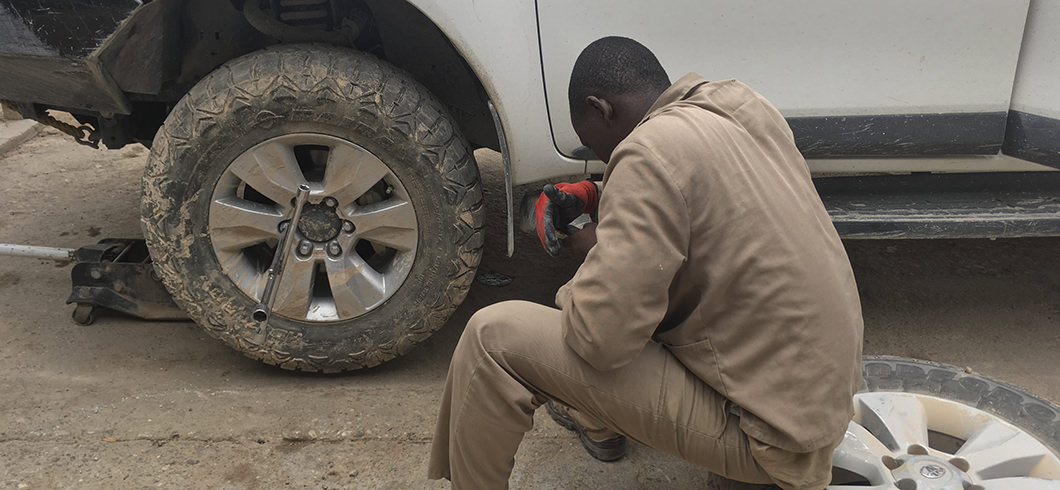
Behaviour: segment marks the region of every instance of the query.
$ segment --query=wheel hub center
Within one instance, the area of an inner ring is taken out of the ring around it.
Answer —
[[[920,472],[923,477],[930,479],[937,479],[941,478],[947,474],[946,469],[938,465],[933,464],[929,464],[921,467]]]
[[[914,455],[902,459],[902,464],[891,471],[899,489],[934,490],[962,490],[971,484],[971,480],[965,472],[943,459],[928,455]]]
[[[326,242],[332,240],[337,237],[342,229],[343,221],[337,214],[335,208],[329,206],[323,203],[319,204],[308,204],[304,206],[298,225],[298,229],[305,238],[317,242]]]

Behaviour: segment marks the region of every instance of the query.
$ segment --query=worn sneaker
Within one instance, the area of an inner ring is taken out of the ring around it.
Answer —
[[[707,488],[710,490],[781,490],[779,486],[768,484],[758,484],[746,483],[728,479],[716,474],[709,474],[707,481]]]
[[[577,433],[581,442],[591,456],[601,461],[610,462],[620,460],[625,456],[627,445],[626,437],[622,435],[615,435],[598,441],[590,437],[583,426],[576,421],[569,413],[567,407],[548,401],[546,405],[546,409],[553,420],[562,427]]]

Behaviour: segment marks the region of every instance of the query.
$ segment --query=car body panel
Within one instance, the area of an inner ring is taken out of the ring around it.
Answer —
[[[515,185],[566,175],[585,173],[585,162],[558,154],[553,144],[544,93],[544,86],[538,46],[536,15],[533,2],[522,0],[498,0],[487,2],[471,0],[415,0],[410,2],[435,23],[461,54],[478,77],[496,107],[506,134],[512,169],[512,180]]]
[[[0,99],[26,103],[39,103],[56,108],[114,114],[130,114],[131,110],[128,100],[114,82],[102,72],[97,61],[91,60],[69,60],[59,57],[25,57],[0,54],[0,73],[4,73],[6,80],[0,86]]]
[[[16,55],[23,54],[60,57],[66,59],[85,59],[97,50],[103,43],[143,2],[136,0],[4,0],[0,6],[0,52]]]
[[[1011,108],[1019,111],[1060,120],[1060,1],[1052,0],[1033,0],[1031,5],[1020,57],[1019,67],[1014,87]]]
[[[1060,168],[1060,27],[1060,0],[1032,0],[1015,83],[1004,148],[1004,153],[1028,160]]]
[[[540,0],[538,4],[542,52],[549,108],[556,145],[562,154],[571,155],[580,144],[570,125],[566,89],[571,69],[579,51],[594,39],[615,33],[638,39],[655,52],[673,79],[694,71],[712,79],[740,78],[771,100],[790,121],[801,149],[810,157],[843,157],[996,154],[1001,147],[1028,7],[1028,1],[994,0],[892,0],[885,2],[822,0],[783,2],[732,0],[689,1],[665,0],[648,5],[634,2]]]
[[[600,162],[570,157],[578,144],[567,115],[566,84],[573,61],[582,48],[597,37],[617,33],[638,38],[657,51],[673,78],[693,69],[713,78],[735,77],[748,82],[779,106],[791,123],[814,172],[936,171],[1042,169],[1011,158],[996,158],[1007,130],[1006,154],[1060,168],[1060,121],[1060,98],[1059,31],[1051,27],[1060,22],[1060,1],[956,0],[865,2],[810,0],[796,4],[752,3],[739,0],[664,0],[683,9],[596,0],[577,2],[509,0],[410,0],[447,37],[475,73],[495,106],[507,137],[513,185],[603,170]],[[175,56],[172,40],[189,34],[160,33],[179,24],[159,21],[178,14],[182,0],[65,0],[61,1],[1,0],[0,5],[0,99],[103,114],[130,114],[129,94],[153,94],[175,74],[162,72],[177,65],[160,59]],[[935,136],[914,145],[902,140],[902,132]],[[745,25],[755,25],[770,35],[748,36]],[[696,42],[678,31],[689,29]],[[1029,5],[1031,20],[1023,31]],[[202,10],[207,2],[188,7]]]
[[[55,1],[7,0],[0,4],[0,71],[6,79],[0,86],[0,99],[47,104],[51,106],[107,113],[128,114],[131,110],[127,99],[117,85],[101,67],[96,56],[100,49],[142,3],[136,0],[69,0]]]

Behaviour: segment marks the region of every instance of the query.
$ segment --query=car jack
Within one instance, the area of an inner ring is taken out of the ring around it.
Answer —
[[[175,303],[154,271],[145,241],[141,239],[105,239],[96,244],[71,249],[4,244],[0,244],[0,255],[20,256],[75,262],[71,272],[72,290],[66,304],[77,303],[72,316],[75,322],[82,325],[88,325],[94,322],[97,311],[100,307],[148,320],[176,320],[187,319],[186,315]]]

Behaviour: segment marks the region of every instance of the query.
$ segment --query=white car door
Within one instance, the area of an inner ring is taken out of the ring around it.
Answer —
[[[736,78],[746,83],[772,101],[790,122],[800,148],[808,158],[911,157],[951,155],[996,155],[1001,147],[1028,9],[1029,0],[805,0],[801,1],[751,0],[537,0],[545,91],[556,149],[568,157],[593,158],[583,150],[569,122],[567,87],[574,61],[582,49],[595,39],[614,34],[634,38],[655,52],[673,80],[693,71],[713,80]]]

